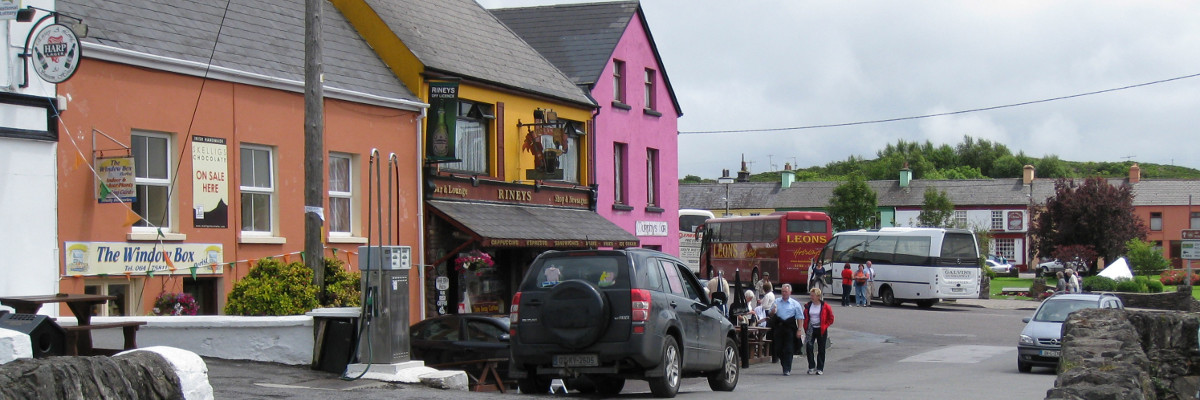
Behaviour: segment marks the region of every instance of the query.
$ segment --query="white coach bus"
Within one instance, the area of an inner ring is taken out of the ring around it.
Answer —
[[[970,230],[934,228],[884,228],[877,230],[846,231],[837,233],[822,250],[819,258],[831,279],[832,293],[841,296],[841,272],[846,264],[855,272],[859,264],[871,261],[875,272],[874,295],[886,305],[896,306],[906,301],[915,302],[919,307],[928,308],[943,299],[978,298],[980,289],[980,257],[974,233]]]
[[[679,216],[680,258],[687,263],[689,268],[695,273],[700,274],[700,259],[702,235],[698,232],[697,228],[709,219],[714,218],[714,214],[710,211],[697,209],[679,209]]]

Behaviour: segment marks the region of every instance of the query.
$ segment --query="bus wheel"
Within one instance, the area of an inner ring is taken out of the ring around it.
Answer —
[[[890,287],[886,287],[881,288],[880,295],[882,301],[884,305],[893,307],[899,305],[895,298],[893,293]]]

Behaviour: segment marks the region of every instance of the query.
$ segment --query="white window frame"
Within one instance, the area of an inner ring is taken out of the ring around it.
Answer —
[[[275,237],[278,230],[278,199],[277,190],[278,182],[276,153],[274,147],[256,144],[242,143],[239,149],[239,211],[238,215],[242,238],[254,238]],[[269,175],[271,179],[270,187],[266,188],[258,186],[246,186],[241,173],[247,166],[241,160],[242,153],[248,150],[267,152],[270,170]],[[269,210],[270,226],[268,231],[248,230],[244,218],[244,200],[240,197],[245,194],[264,194],[269,196]]]
[[[656,96],[655,98],[656,90],[656,70],[648,68],[644,70],[644,108],[648,110],[656,110]]]
[[[613,147],[614,159],[614,203],[624,205],[628,205],[628,200],[625,187],[628,178],[626,175],[628,169],[626,166],[626,161],[628,149],[627,144],[616,142]]]
[[[355,235],[359,227],[356,223],[359,210],[355,207],[358,188],[355,184],[357,176],[356,160],[353,154],[331,152],[329,156],[329,186],[328,194],[329,198],[328,205],[330,209],[329,215],[330,223],[328,234],[331,237],[351,237]],[[333,225],[335,219],[333,203],[333,199],[344,199],[348,204],[349,211],[347,217],[348,230],[336,231]],[[345,178],[347,185],[346,191],[334,190],[333,164],[335,160],[345,160],[347,166]]]
[[[658,184],[659,170],[659,150],[652,148],[647,148],[646,157],[646,179],[647,197],[646,199],[648,207],[659,207]]]
[[[139,220],[131,229],[131,234],[151,234],[157,236],[158,230],[162,229],[164,233],[172,231],[173,227],[177,226],[177,216],[175,211],[177,200],[173,194],[171,179],[175,166],[172,161],[173,145],[172,134],[143,131],[132,131],[131,136],[131,152],[132,150],[132,143],[138,136],[150,138],[162,139],[166,141],[164,158],[166,163],[165,176],[161,178],[139,177],[135,175],[135,186],[148,186],[165,187],[167,192],[166,219],[161,226],[157,226],[144,218]],[[138,161],[138,154],[133,154],[136,170],[138,164],[147,163],[144,156],[142,161]],[[129,206],[141,215],[140,210],[136,210],[133,204]],[[147,165],[147,172],[150,167]],[[166,238],[173,240],[174,238]]]
[[[614,85],[613,100],[624,104],[626,100],[625,79],[625,62],[621,60],[613,59],[613,77]]]
[[[1004,217],[1004,212],[1001,210],[991,210],[991,230],[1005,230]]]
[[[993,239],[992,250],[993,248],[992,254],[1003,257],[1010,261],[1010,263],[1016,260],[1016,238],[998,238]]]
[[[479,174],[489,175],[490,159],[490,147],[489,140],[491,128],[491,119],[482,115],[474,115],[470,112],[473,107],[481,113],[492,113],[493,105],[465,100],[460,100],[457,109],[457,114],[452,116],[445,116],[445,118],[455,118],[455,124],[456,156],[463,161],[441,164],[443,169],[469,172]]]
[[[1190,212],[1190,216],[1189,229],[1200,229],[1200,212]]]
[[[954,210],[953,216],[954,226],[960,228],[964,228],[968,227],[967,210]]]
[[[1163,213],[1159,212],[1150,212],[1149,231],[1163,231]]]

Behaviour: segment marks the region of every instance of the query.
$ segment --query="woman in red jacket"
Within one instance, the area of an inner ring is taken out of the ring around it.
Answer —
[[[850,306],[850,294],[853,275],[850,264],[846,263],[841,273],[842,281],[842,306]]]
[[[808,364],[808,374],[822,375],[826,357],[826,345],[828,341],[828,327],[835,321],[831,306],[825,303],[820,289],[813,288],[809,290],[811,300],[802,307],[804,314],[804,327],[806,334],[806,352]],[[814,364],[814,342],[819,353]]]

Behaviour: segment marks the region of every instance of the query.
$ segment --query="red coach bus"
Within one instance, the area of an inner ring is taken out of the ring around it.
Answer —
[[[743,283],[750,284],[764,272],[769,273],[769,278],[776,288],[783,283],[790,283],[798,293],[807,285],[809,267],[832,236],[831,218],[823,212],[788,211],[762,216],[716,218],[708,220],[703,226],[705,246],[702,250],[701,266],[706,278],[712,278],[721,272],[730,284],[740,277]]]

